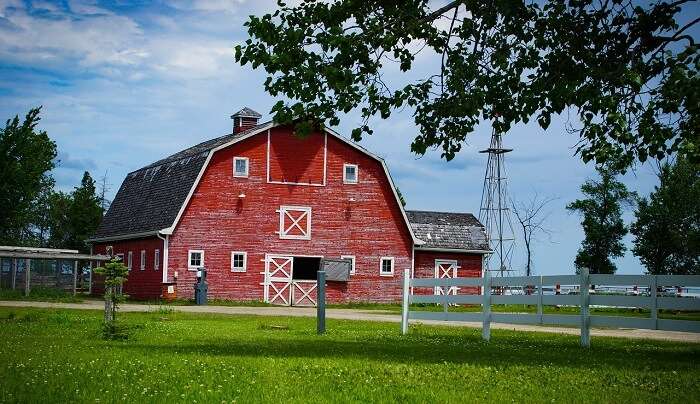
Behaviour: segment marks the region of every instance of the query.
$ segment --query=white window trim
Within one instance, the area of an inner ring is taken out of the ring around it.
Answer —
[[[160,269],[160,251],[159,249],[155,249],[154,252],[154,270],[156,270],[156,271]]]
[[[231,272],[234,272],[243,273],[247,271],[247,253],[242,251],[232,251],[231,254]],[[234,268],[233,263],[234,265],[234,255],[240,255],[238,254],[243,255],[243,267],[241,268]]]
[[[343,183],[346,184],[357,184],[359,181],[359,169],[358,165],[354,164],[347,164],[347,163],[343,165]],[[353,182],[352,180],[348,180],[346,176],[348,167],[354,167],[355,171],[355,179]]]
[[[131,271],[132,267],[133,259],[133,253],[132,251],[128,251],[127,265],[128,271]]]
[[[187,260],[188,266],[188,270],[192,271],[196,271],[199,270],[204,267],[204,250],[188,250],[188,256]],[[201,258],[199,266],[192,266],[191,263],[191,255],[194,253],[200,253]]]
[[[311,239],[311,215],[312,211],[311,207],[295,206],[286,206],[282,205],[279,210],[279,228],[278,233],[280,239],[286,239],[309,240]],[[287,211],[305,212],[306,226],[306,230],[305,234],[299,235],[292,235],[286,234],[295,227],[300,228],[294,223],[299,223],[299,221],[295,221]],[[292,224],[285,229],[285,216],[289,217]]]
[[[353,275],[356,273],[356,259],[355,255],[341,255],[340,259],[350,259],[352,260],[352,264],[350,274]]]
[[[122,253],[118,253],[114,255],[116,258],[120,258],[119,259],[123,264],[124,262],[124,254]]]
[[[145,270],[146,258],[146,252],[145,250],[141,250],[140,253],[140,270],[143,271]]]
[[[237,178],[248,178],[249,174],[249,158],[247,157],[234,157],[233,160],[233,176]],[[240,160],[241,161],[245,161],[245,173],[243,174],[237,174],[236,171],[236,162]]]
[[[389,277],[394,276],[394,268],[395,258],[393,257],[381,257],[379,261],[379,272],[380,276],[385,276]],[[383,272],[383,262],[388,259],[391,263],[391,272],[389,273]]]

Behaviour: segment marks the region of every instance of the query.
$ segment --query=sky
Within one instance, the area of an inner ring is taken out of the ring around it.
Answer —
[[[245,106],[262,113],[264,121],[276,100],[263,91],[264,73],[234,63],[233,47],[248,38],[243,24],[249,16],[274,11],[274,1],[219,0],[131,1],[67,1],[57,2],[0,0],[0,119],[23,116],[31,107],[42,106],[40,127],[57,143],[59,163],[53,174],[60,190],[69,191],[79,184],[83,171],[89,171],[95,179],[107,175],[113,197],[127,173],[201,141],[231,133],[231,114]],[[566,212],[565,205],[581,196],[579,187],[586,179],[595,177],[594,166],[585,164],[573,153],[577,137],[565,133],[563,116],[544,131],[535,124],[517,125],[504,138],[505,145],[514,149],[506,158],[510,195],[517,201],[527,201],[534,195],[556,199],[548,205],[546,226],[552,234],[538,238],[533,248],[535,274],[572,274],[573,260],[583,238],[579,217]],[[489,145],[490,129],[486,124],[469,136],[468,143],[454,160],[446,163],[435,150],[419,158],[410,152],[410,144],[417,131],[409,111],[371,122],[375,133],[360,144],[384,158],[410,209],[479,213],[486,156],[477,152]],[[647,195],[657,182],[652,165],[640,165],[622,178],[629,189]],[[644,269],[630,251],[616,262],[620,273],[641,273]],[[347,135],[360,122],[357,113],[346,115],[337,130]],[[512,267],[519,273],[524,267],[523,248],[518,244]],[[429,70],[435,58],[417,58],[417,72]],[[624,216],[628,224],[633,218],[629,210]],[[630,235],[624,241],[630,246]]]

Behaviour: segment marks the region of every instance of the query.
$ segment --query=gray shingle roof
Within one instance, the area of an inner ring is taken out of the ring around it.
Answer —
[[[417,238],[426,243],[420,247],[427,248],[478,250],[489,250],[485,230],[476,217],[470,213],[458,213],[423,211],[406,211],[409,222]]]
[[[231,117],[243,117],[258,118],[258,119],[262,117],[262,115],[255,111],[247,107],[244,107],[244,108],[237,112],[232,115]]]
[[[96,239],[157,231],[171,226],[175,219],[211,150],[228,142],[237,137],[247,134],[269,123],[265,122],[240,133],[226,135],[206,141],[157,161],[131,173],[127,174],[100,226],[92,238]]]

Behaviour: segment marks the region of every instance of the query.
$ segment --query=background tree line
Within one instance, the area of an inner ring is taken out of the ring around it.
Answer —
[[[674,161],[667,161],[659,166],[658,176],[659,183],[648,197],[640,197],[634,192],[629,191],[625,185],[617,179],[618,171],[605,167],[598,167],[599,179],[586,181],[580,188],[585,197],[568,204],[566,209],[581,214],[581,222],[585,236],[574,262],[577,270],[587,266],[592,273],[613,274],[617,269],[612,259],[622,257],[627,249],[621,239],[630,232],[634,235],[632,251],[650,274],[700,274],[700,166],[679,155]],[[635,207],[633,223],[628,227],[622,218],[623,209]]]
[[[76,249],[82,251],[88,251],[85,241],[97,229],[108,203],[104,196],[105,181],[102,182],[103,190],[98,194],[95,181],[86,170],[83,175],[81,182],[72,192],[67,193],[55,190],[55,181],[51,172],[56,165],[57,150],[56,143],[50,139],[46,132],[37,129],[41,107],[29,111],[21,123],[18,116],[7,120],[4,128],[0,130],[0,244],[5,245],[31,246]]]

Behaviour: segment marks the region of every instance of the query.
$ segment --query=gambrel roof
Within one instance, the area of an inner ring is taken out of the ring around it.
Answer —
[[[476,252],[488,252],[489,248],[484,227],[474,215],[467,213],[435,212],[431,211],[414,211],[406,210],[407,216],[415,235],[425,243],[418,248],[426,250],[466,250]]]
[[[138,236],[153,235],[162,229],[170,227],[174,222],[200,172],[207,160],[210,151],[229,142],[233,139],[253,132],[257,129],[270,125],[269,121],[241,132],[227,135],[206,141],[186,149],[127,174],[109,209],[92,239],[101,239],[125,236]]]

